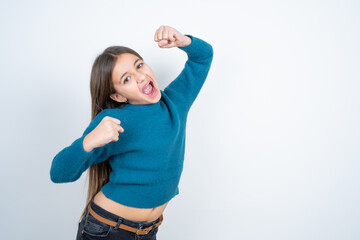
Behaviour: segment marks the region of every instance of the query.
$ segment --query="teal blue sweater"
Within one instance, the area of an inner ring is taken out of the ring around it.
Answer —
[[[121,204],[138,208],[151,208],[159,206],[167,202],[179,193],[178,185],[183,168],[187,116],[190,109],[204,83],[210,68],[213,56],[213,50],[211,45],[204,41],[191,35],[185,35],[192,38],[191,44],[185,47],[177,47],[186,52],[188,58],[182,71],[161,93],[161,100],[154,104],[136,105],[128,104],[124,109],[104,109],[91,121],[81,137],[77,139],[69,146],[60,151],[53,159],[50,171],[51,180],[56,183],[73,182],[80,178],[83,172],[91,166],[108,160],[112,168],[109,178],[109,182],[100,189],[106,197]],[[90,152],[86,152],[83,147],[83,138],[96,127],[106,115],[120,120],[125,131],[119,134],[119,140],[94,149]]]

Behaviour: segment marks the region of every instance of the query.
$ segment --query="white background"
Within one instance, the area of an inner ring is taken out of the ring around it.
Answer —
[[[75,239],[78,219],[84,206],[87,189],[86,173],[76,182],[64,184],[51,183],[49,172],[53,157],[81,135],[90,122],[90,97],[89,86],[91,66],[97,55],[110,45],[123,45],[135,49],[153,69],[162,90],[183,70],[187,55],[177,48],[161,49],[154,40],[154,33],[160,25],[170,25],[184,34],[190,34],[206,41],[214,47],[214,58],[208,77],[188,115],[185,163],[180,185],[180,194],[172,199],[164,213],[164,221],[159,230],[158,240],[206,239],[279,240],[360,239],[360,162],[360,80],[359,62],[360,58],[360,3],[356,1],[187,1],[0,1],[0,67],[1,81],[0,96],[1,118],[0,231],[2,239]]]

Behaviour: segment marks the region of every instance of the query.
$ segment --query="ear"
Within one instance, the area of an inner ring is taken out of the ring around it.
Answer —
[[[117,93],[114,93],[110,95],[110,98],[115,101],[118,102],[126,102],[127,100],[126,98],[122,96]]]

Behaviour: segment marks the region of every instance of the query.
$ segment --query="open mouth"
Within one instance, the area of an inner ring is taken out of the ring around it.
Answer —
[[[143,91],[144,94],[152,98],[156,96],[157,94],[157,92],[153,82],[150,80],[147,85],[144,86]]]

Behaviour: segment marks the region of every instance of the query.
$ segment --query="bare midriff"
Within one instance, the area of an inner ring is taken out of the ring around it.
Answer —
[[[136,208],[123,205],[112,200],[106,197],[102,192],[103,191],[99,191],[95,196],[94,198],[94,202],[101,207],[106,210],[114,214],[122,217],[129,220],[141,222],[150,222],[154,221],[159,218],[164,211],[168,203],[166,203],[160,206],[153,208]]]

